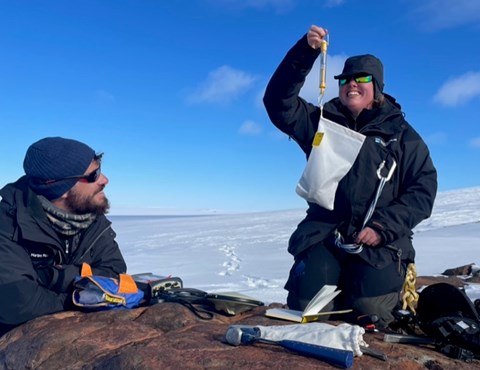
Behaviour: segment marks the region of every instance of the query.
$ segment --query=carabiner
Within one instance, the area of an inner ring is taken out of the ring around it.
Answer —
[[[377,176],[380,180],[384,179],[384,181],[388,181],[390,180],[397,165],[395,160],[394,159],[391,167],[386,177],[383,177],[381,173],[382,170],[385,166],[385,159],[379,166],[377,170]]]

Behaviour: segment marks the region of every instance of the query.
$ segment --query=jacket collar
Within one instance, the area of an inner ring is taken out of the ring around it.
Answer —
[[[52,243],[52,238],[57,241],[60,246],[61,242],[58,236],[51,226],[49,221],[36,194],[29,188],[27,176],[23,176],[14,183],[9,185],[13,187],[13,191],[8,193],[12,196],[11,206],[15,208],[15,218],[22,236],[22,238],[38,242]],[[38,232],[40,227],[42,232]]]
[[[393,134],[402,130],[401,125],[398,120],[404,121],[400,105],[396,102],[394,98],[387,94],[384,94],[386,99],[384,104],[380,107],[373,108],[372,110],[363,110],[355,121],[346,107],[341,103],[339,98],[335,98],[326,103],[324,113],[326,118],[352,129],[362,130],[362,132],[369,131],[379,131],[390,134]]]

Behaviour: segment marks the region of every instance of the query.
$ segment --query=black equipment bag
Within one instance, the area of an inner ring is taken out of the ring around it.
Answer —
[[[417,308],[417,321],[420,328],[427,336],[435,340],[438,344],[438,349],[451,357],[464,359],[465,360],[476,358],[480,356],[480,315],[471,299],[460,289],[448,283],[436,283],[425,288],[420,293]]]

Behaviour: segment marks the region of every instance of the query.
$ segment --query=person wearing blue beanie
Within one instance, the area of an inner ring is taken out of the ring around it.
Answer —
[[[115,240],[116,235],[105,215],[110,207],[104,191],[109,179],[101,172],[102,154],[98,154],[88,145],[76,140],[59,137],[47,137],[33,143],[27,150],[23,164],[25,174],[15,182],[6,185],[0,191],[0,294],[2,301],[0,308],[0,335],[21,324],[36,317],[73,308],[71,300],[74,279],[81,274],[82,264],[91,265],[93,275],[115,277],[126,272],[126,265],[118,245]]]
[[[45,196],[48,200],[57,199],[73,187],[78,180],[74,176],[84,173],[92,161],[95,157],[95,151],[87,145],[75,140],[58,137],[49,137],[40,140],[32,144],[28,149],[23,164],[24,170],[29,179],[29,183],[31,188],[36,194]],[[63,181],[51,181],[60,179]]]

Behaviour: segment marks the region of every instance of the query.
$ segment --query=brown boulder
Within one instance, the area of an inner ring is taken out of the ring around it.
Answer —
[[[469,264],[445,270],[441,275],[432,277],[433,276],[423,276],[417,277],[416,284],[417,289],[431,284],[441,282],[445,282],[453,285],[457,287],[462,287],[469,283],[480,283],[480,270],[474,271],[472,267],[476,264],[474,263]]]
[[[0,369],[7,369],[204,369],[328,369],[335,368],[319,360],[294,354],[278,346],[263,344],[236,347],[226,343],[224,337],[229,324],[259,325],[281,325],[289,322],[270,319],[264,316],[265,307],[258,307],[251,311],[232,317],[216,314],[212,320],[203,320],[194,315],[188,308],[176,303],[161,303],[152,306],[128,310],[116,310],[94,313],[64,312],[35,319],[11,331],[0,338]],[[354,358],[353,369],[400,369],[404,370],[423,369],[457,369],[463,367],[480,370],[480,361],[475,361],[467,365],[462,361],[450,359],[431,348],[383,342],[383,333],[365,333],[364,338],[371,348],[384,352],[389,357],[387,362],[366,355]]]
[[[448,283],[455,286],[460,288],[466,285],[466,280],[460,278],[456,276],[445,276],[441,275],[443,276],[434,276],[436,277],[428,276],[421,276],[417,277],[416,281],[416,285],[417,289],[433,284],[442,282],[444,283]]]
[[[467,276],[472,274],[472,268],[474,264],[475,263],[470,264],[458,267],[445,270],[442,274],[442,275],[453,276],[457,276],[461,275],[463,276]]]

